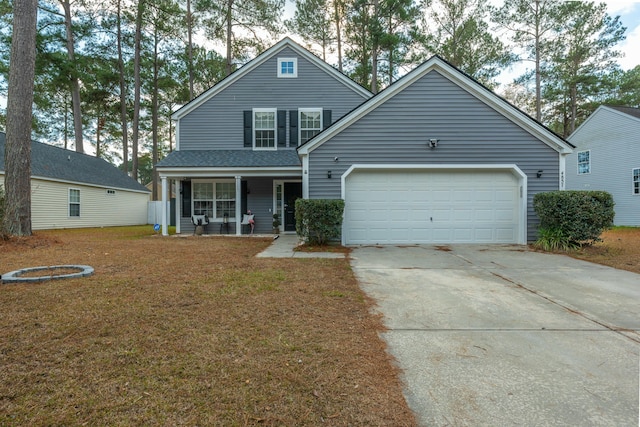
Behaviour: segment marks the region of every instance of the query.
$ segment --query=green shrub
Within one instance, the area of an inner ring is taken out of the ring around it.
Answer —
[[[296,218],[296,228],[297,234],[305,239],[307,243],[314,244],[323,245],[328,243],[328,241],[340,238],[344,207],[344,201],[340,199],[298,199],[295,206]]]
[[[560,228],[539,228],[539,237],[535,244],[538,247],[546,251],[568,251],[577,249],[580,246],[574,242],[572,242],[568,239],[566,234]]]
[[[583,244],[598,241],[602,232],[613,225],[614,211],[614,202],[610,193],[602,191],[553,191],[534,195],[533,204],[534,209],[540,220],[540,238],[538,242],[546,241],[545,245],[558,246],[565,249],[577,247]]]

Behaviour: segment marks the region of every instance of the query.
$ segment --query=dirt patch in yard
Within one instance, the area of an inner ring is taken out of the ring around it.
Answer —
[[[7,284],[0,287],[0,425],[245,425],[413,426],[415,421],[403,398],[397,370],[378,334],[383,330],[381,320],[370,313],[371,302],[360,290],[346,259],[266,259],[254,257],[272,242],[262,238],[170,237],[154,236],[151,227],[110,228],[37,232],[33,238],[0,242],[0,273],[34,266],[71,264],[92,265],[96,273],[90,277],[34,284]]]
[[[590,246],[586,246],[575,252],[567,253],[572,257],[616,268],[633,272],[640,274],[640,228],[619,227],[603,232],[601,237],[602,241]]]

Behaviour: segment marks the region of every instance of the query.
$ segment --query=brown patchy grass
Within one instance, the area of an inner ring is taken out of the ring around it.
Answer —
[[[612,229],[605,231],[601,236],[602,241],[590,246],[586,246],[575,252],[569,253],[570,256],[592,262],[640,274],[640,228],[622,227],[616,227]]]
[[[0,425],[214,425],[235,426],[258,425],[376,425],[395,426],[416,425],[403,397],[396,369],[378,335],[382,328],[381,320],[369,312],[371,303],[359,288],[346,259],[261,259],[253,257],[271,242],[261,238],[174,237],[153,236],[148,226],[38,232],[31,238],[0,242],[0,272],[45,265],[84,264],[93,266],[96,274],[85,278],[0,286]]]

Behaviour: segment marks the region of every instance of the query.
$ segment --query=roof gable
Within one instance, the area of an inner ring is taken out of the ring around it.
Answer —
[[[173,113],[172,118],[177,121],[201,105],[251,72],[284,50],[288,48],[318,67],[335,79],[340,82],[347,88],[357,93],[366,98],[372,97],[371,93],[340,72],[336,69],[325,62],[287,37],[276,44],[255,58],[197,97]]]
[[[636,118],[640,119],[640,109],[638,108],[629,107],[621,106],[609,106],[607,107],[616,110],[633,117]]]
[[[462,72],[438,56],[434,56],[387,88],[370,99],[335,123],[328,129],[298,148],[299,154],[304,155],[309,153],[319,146],[409,87],[434,70],[457,86],[514,123],[559,153],[572,153],[572,145],[541,124],[478,82]]]
[[[149,192],[145,187],[103,159],[50,145],[32,141],[31,146],[31,177],[36,178],[42,178],[51,180],[110,188],[144,192]],[[0,171],[5,172],[5,161],[4,157],[6,136],[4,132],[0,132]]]
[[[584,132],[590,133],[593,129],[592,123],[599,121],[601,116],[607,117],[610,119],[616,117],[624,120],[630,124],[634,123],[636,126],[640,126],[640,109],[629,107],[601,105],[592,113],[587,118],[567,139],[571,142],[580,139],[581,134]]]

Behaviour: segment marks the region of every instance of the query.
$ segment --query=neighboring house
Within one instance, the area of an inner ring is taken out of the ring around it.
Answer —
[[[567,139],[576,147],[573,154],[567,156],[567,177],[566,188],[574,190],[603,190],[612,194],[615,204],[615,216],[614,221],[615,225],[640,226],[640,109],[628,107],[600,106]]]
[[[38,142],[31,142],[31,201],[32,229],[37,230],[43,229],[138,225],[147,223],[148,190],[132,178],[102,159]],[[0,132],[0,184],[4,186],[5,164],[5,134]]]
[[[573,150],[569,143],[442,59],[433,57],[374,97],[286,38],[218,85],[174,114],[179,136],[178,149],[157,166],[166,188],[167,179],[181,180],[179,207],[183,226],[188,225],[190,213],[215,204],[217,210],[227,202],[236,208],[236,216],[247,208],[255,214],[258,231],[269,231],[271,211],[284,212],[285,230],[294,230],[289,214],[294,197],[345,199],[345,214],[342,235],[343,244],[482,243],[524,243],[536,239],[538,221],[531,206],[534,193],[561,189],[564,181],[564,157]],[[300,118],[303,108],[319,106],[333,111],[333,124],[311,127]],[[283,78],[278,75],[287,59],[298,65],[297,77]],[[216,180],[235,176],[236,186],[226,191]],[[323,131],[305,142],[301,130]],[[261,118],[262,108],[270,108],[266,127]],[[287,136],[282,143],[274,141],[279,133]],[[215,186],[200,187],[199,182],[215,182]],[[329,77],[335,87],[328,90],[325,80]],[[293,109],[294,114],[280,114],[280,109]],[[262,145],[266,128],[268,150]],[[309,76],[311,69],[325,77]],[[341,104],[325,105],[341,97]]]

